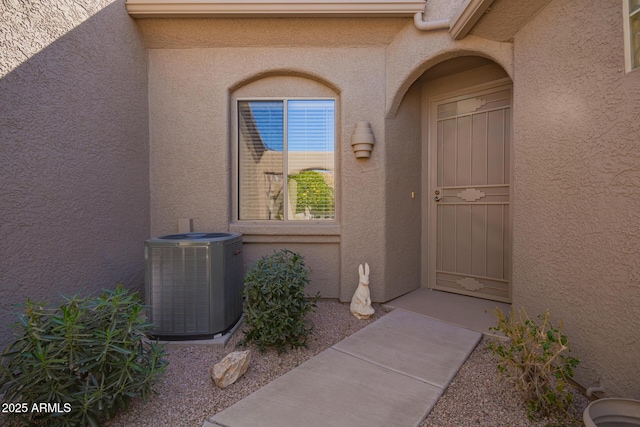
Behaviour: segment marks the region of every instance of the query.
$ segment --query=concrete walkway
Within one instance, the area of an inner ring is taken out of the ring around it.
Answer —
[[[474,297],[423,288],[420,288],[382,305],[386,308],[395,309],[399,308],[404,310],[423,315],[465,328],[480,332],[486,335],[502,335],[489,329],[496,326],[495,308],[499,308],[506,314],[510,313],[511,308],[510,304],[482,299]]]
[[[481,338],[482,334],[401,309],[396,309],[388,314],[268,384],[205,422],[203,427],[377,427],[403,427],[416,426],[424,419]]]

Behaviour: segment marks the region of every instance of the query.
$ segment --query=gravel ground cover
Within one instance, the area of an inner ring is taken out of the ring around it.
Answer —
[[[170,348],[170,364],[162,384],[157,387],[158,395],[153,396],[147,403],[134,402],[129,410],[107,424],[111,427],[164,426],[183,426],[198,427],[205,420],[281,375],[384,315],[386,311],[374,303],[376,313],[369,321],[358,320],[349,313],[349,305],[333,300],[319,300],[316,312],[310,314],[308,318],[315,328],[307,349],[301,348],[279,355],[273,350],[261,354],[253,344],[248,346],[252,353],[252,359],[247,373],[234,384],[223,390],[218,389],[210,378],[209,369],[224,356],[235,349],[235,345],[243,337],[242,328],[237,331],[224,349],[206,347]],[[499,380],[495,359],[486,346],[488,340],[483,338],[426,419],[421,423],[419,427],[461,427],[470,426],[507,427],[535,427],[547,425],[547,421],[532,422],[527,419],[524,404],[510,385]],[[580,414],[587,402],[583,395],[576,395]]]
[[[236,350],[236,345],[243,337],[242,326],[233,336],[225,348],[207,346],[169,347],[169,366],[162,382],[156,386],[157,394],[151,396],[146,403],[139,400],[132,402],[129,410],[106,423],[106,427],[199,427],[207,419],[278,377],[384,315],[387,311],[375,304],[376,313],[370,320],[358,320],[349,313],[349,305],[333,300],[319,300],[316,312],[308,315],[308,320],[315,326],[307,348],[294,349],[279,355],[276,351],[259,352],[255,346],[249,344],[252,359],[248,371],[237,382],[222,390],[217,388],[210,377],[209,369],[230,352]],[[527,419],[524,404],[511,385],[500,380],[494,357],[486,347],[488,339],[484,337],[420,427],[457,427],[476,426],[499,427],[537,427],[546,425],[548,420],[533,422]],[[579,416],[588,403],[583,395],[575,394]],[[4,422],[0,415],[0,426]]]
[[[308,348],[299,348],[280,354],[272,350],[261,353],[254,344],[237,348],[236,344],[243,338],[243,325],[239,328],[224,348],[202,346],[182,347],[169,347],[169,366],[162,382],[155,387],[158,394],[151,396],[146,403],[139,401],[132,402],[128,411],[119,415],[104,425],[111,427],[183,427],[200,427],[203,421],[245,397],[251,393],[379,318],[387,312],[378,305],[374,303],[375,313],[370,320],[359,320],[350,314],[349,305],[333,300],[319,300],[317,310],[313,313],[308,314],[307,319],[313,326],[314,330],[308,342]],[[235,350],[251,349],[251,361],[247,372],[235,383],[221,390],[212,381],[209,370],[227,354]]]
[[[499,427],[541,427],[549,425],[563,426],[563,423],[555,424],[550,420],[531,421],[527,419],[526,406],[523,400],[517,393],[514,386],[500,378],[496,363],[497,359],[487,347],[490,338],[484,337],[459,371],[427,417],[419,427],[457,427],[476,426]],[[575,414],[578,420],[582,420],[582,413],[589,402],[585,396],[574,390]],[[579,425],[584,425],[579,421]]]

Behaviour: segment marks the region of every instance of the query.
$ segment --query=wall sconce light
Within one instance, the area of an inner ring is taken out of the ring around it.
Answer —
[[[356,123],[354,131],[351,137],[351,144],[356,158],[369,158],[374,144],[374,136],[369,123],[364,121],[361,121]]]

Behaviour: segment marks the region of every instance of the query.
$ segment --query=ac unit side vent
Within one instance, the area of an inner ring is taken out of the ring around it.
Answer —
[[[240,234],[224,233],[186,233],[177,238],[173,235],[147,240],[145,244],[146,263],[145,282],[145,296],[149,321],[153,324],[152,336],[168,340],[205,339],[228,330],[238,321],[242,313],[242,240]]]

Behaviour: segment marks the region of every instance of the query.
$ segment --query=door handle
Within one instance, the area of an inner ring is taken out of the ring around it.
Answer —
[[[441,190],[435,190],[435,195],[434,200],[437,202],[439,202],[442,198],[440,191]]]

